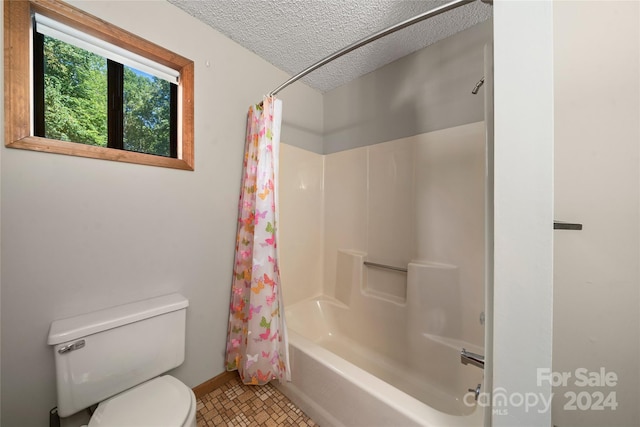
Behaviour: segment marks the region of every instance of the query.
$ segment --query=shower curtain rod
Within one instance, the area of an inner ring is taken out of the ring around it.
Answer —
[[[283,89],[310,73],[332,61],[363,46],[388,35],[412,25],[427,19],[464,5],[471,3],[477,0],[455,0],[448,3],[413,17],[370,35],[348,46],[337,51],[314,64],[295,75],[270,92],[269,96],[275,95]],[[482,0],[483,2],[491,4],[493,0]]]

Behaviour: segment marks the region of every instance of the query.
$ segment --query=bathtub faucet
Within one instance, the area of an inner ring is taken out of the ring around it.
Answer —
[[[478,401],[479,395],[480,394],[482,385],[480,384],[479,384],[475,387],[477,388],[469,388],[468,390],[469,392],[474,394],[475,400]]]
[[[472,365],[484,369],[484,357],[485,356],[470,352],[463,348],[460,353],[461,359],[461,363],[465,365],[471,364]]]

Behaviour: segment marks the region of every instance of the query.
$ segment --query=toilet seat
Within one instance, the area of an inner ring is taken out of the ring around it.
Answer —
[[[195,425],[195,397],[191,389],[172,376],[166,375],[148,381],[101,402],[91,418],[88,427],[107,427],[116,426],[139,427],[145,426],[152,427],[178,427]]]

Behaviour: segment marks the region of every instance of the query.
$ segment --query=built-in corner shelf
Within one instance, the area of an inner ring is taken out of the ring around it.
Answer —
[[[571,223],[559,221],[554,221],[554,230],[582,230],[583,228],[582,224],[576,223]]]

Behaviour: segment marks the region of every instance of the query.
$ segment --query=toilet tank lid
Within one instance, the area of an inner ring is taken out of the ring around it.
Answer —
[[[141,301],[134,302],[64,319],[52,321],[48,337],[48,345],[56,345],[127,324],[174,311],[186,308],[189,304],[187,299],[179,294],[175,293]]]

